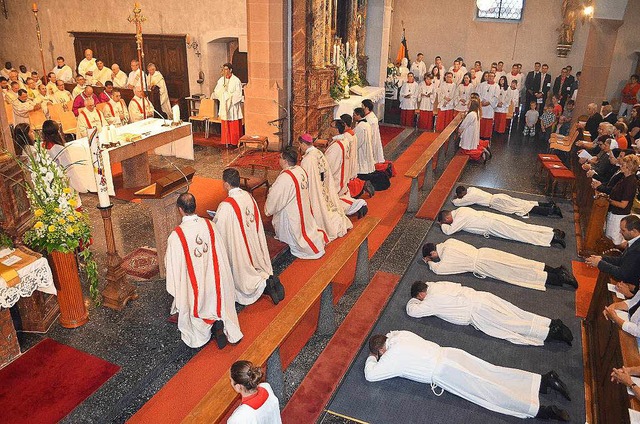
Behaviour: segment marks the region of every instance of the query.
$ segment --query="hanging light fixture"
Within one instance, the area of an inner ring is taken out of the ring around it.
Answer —
[[[479,10],[485,12],[487,11],[493,6],[494,2],[493,0],[476,0],[476,5],[478,9]]]

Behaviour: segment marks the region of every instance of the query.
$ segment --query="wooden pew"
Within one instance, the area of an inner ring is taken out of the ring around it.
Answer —
[[[380,221],[380,218],[368,216],[359,221],[354,229],[350,231],[342,243],[326,262],[310,279],[238,359],[248,360],[255,364],[267,365],[266,378],[276,394],[281,400],[284,383],[282,366],[279,353],[279,347],[317,301],[320,301],[320,314],[318,320],[318,331],[324,334],[332,334],[335,330],[331,282],[342,268],[346,265],[352,255],[357,251],[357,260],[354,284],[365,284],[369,282],[368,257],[368,237]],[[232,389],[226,374],[213,386],[183,421],[183,423],[209,423],[220,422],[228,411],[233,407],[238,395]]]
[[[153,106],[158,112],[162,113],[160,99],[159,88],[155,85],[151,90],[147,91],[147,95],[150,101]],[[122,97],[128,105],[134,96],[134,92],[132,89],[120,88],[113,88],[120,92]],[[77,84],[71,83],[65,83],[65,89],[71,93],[72,93]],[[95,94],[97,96],[104,91],[104,87],[100,86],[92,86]]]
[[[438,136],[406,172],[405,177],[412,179],[407,212],[415,212],[419,209],[418,194],[419,185],[418,178],[424,171],[425,175],[423,185],[423,189],[432,189],[434,181],[433,159],[437,160],[437,165],[441,172],[445,169],[445,159],[448,154],[452,157],[456,150],[455,141],[456,131],[463,118],[463,114],[458,114],[443,131]]]

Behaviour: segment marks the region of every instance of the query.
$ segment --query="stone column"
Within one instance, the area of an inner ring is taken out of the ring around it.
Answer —
[[[392,11],[391,0],[385,0],[383,1],[369,1],[367,7],[366,25],[367,31],[363,50],[368,57],[367,70],[367,81],[373,86],[383,87],[386,77],[386,70],[389,53],[389,42],[391,22],[391,13]],[[376,104],[375,114],[381,119],[384,115],[384,101],[381,101]]]
[[[245,100],[244,109],[245,131],[246,135],[258,135],[269,136],[269,150],[280,150],[283,139],[273,133],[279,132],[276,127],[267,122],[285,117],[284,111],[277,104],[288,110],[287,97],[288,90],[286,74],[287,62],[287,48],[286,44],[287,36],[289,30],[286,17],[286,0],[247,0],[247,19],[248,83],[245,88]],[[288,132],[289,121],[285,121],[285,133]]]

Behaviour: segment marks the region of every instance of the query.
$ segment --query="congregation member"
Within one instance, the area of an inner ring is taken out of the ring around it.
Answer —
[[[590,134],[592,140],[594,140],[598,133],[598,129],[600,124],[603,120],[602,115],[599,113],[597,105],[594,103],[590,103],[587,107],[587,113],[588,119],[583,123],[578,123],[578,128],[582,129]]]
[[[637,292],[629,299],[622,301],[613,303],[605,307],[603,314],[607,320],[613,323],[627,333],[636,338],[636,342],[640,342],[640,314],[636,313],[640,305],[640,292]],[[623,317],[618,314],[617,311],[623,311],[627,312],[627,315]]]
[[[112,90],[111,97],[103,109],[103,114],[108,124],[119,126],[126,125],[130,122],[129,112],[125,102],[121,97],[121,94],[119,90]]]
[[[471,93],[475,90],[471,82],[471,77],[468,73],[463,76],[461,83],[457,85],[454,96],[454,116],[459,113],[463,113],[468,112]]]
[[[74,98],[72,109],[73,113],[78,117],[79,110],[85,106],[88,99],[93,99],[95,105],[101,102],[95,93],[92,86],[87,85],[82,92]]]
[[[536,127],[539,120],[539,116],[538,107],[536,101],[531,101],[529,104],[529,109],[523,114],[524,118],[524,122],[523,137],[536,137]]]
[[[302,259],[316,259],[322,257],[325,252],[324,247],[328,240],[325,234],[319,229],[311,209],[308,178],[304,170],[297,165],[298,155],[294,147],[288,147],[280,153],[279,163],[282,170],[271,187],[268,193],[265,206],[265,216],[273,216],[273,225],[277,239],[284,243],[288,244],[292,255]]]
[[[580,85],[581,71],[578,71],[575,76],[575,78],[572,83],[571,90],[572,94],[571,95],[571,99],[575,101],[577,97],[579,86]]]
[[[72,68],[65,64],[65,60],[63,56],[58,56],[56,60],[56,65],[51,71],[55,76],[57,80],[61,80],[65,83],[73,83],[73,73]]]
[[[636,399],[640,399],[640,386],[636,384],[632,376],[636,377],[640,375],[640,366],[629,367],[624,366],[620,368],[613,368],[611,375],[611,381],[616,383],[625,385],[627,388],[627,390],[632,392]]]
[[[370,382],[380,381],[400,376],[420,383],[431,384],[434,394],[437,387],[492,411],[521,418],[555,419],[561,421],[570,421],[569,413],[554,405],[544,406],[540,404],[539,393],[547,393],[551,389],[571,400],[566,386],[554,371],[541,375],[514,368],[496,366],[457,348],[443,347],[408,331],[391,331],[385,335],[379,334],[373,335],[369,340],[369,356],[366,361],[364,371],[365,379]]]
[[[501,76],[498,81],[498,97],[494,115],[494,121],[495,131],[500,134],[504,134],[507,129],[507,114],[509,110],[510,99],[509,88],[506,76]]]
[[[130,123],[137,122],[149,118],[153,117],[154,113],[153,107],[151,103],[145,95],[140,86],[136,86],[134,90],[134,96],[130,102],[128,108],[129,115],[129,119]]]
[[[144,73],[140,69],[140,64],[137,59],[133,59],[130,63],[131,72],[128,75],[127,84],[127,88],[130,89],[135,90],[135,88],[143,88],[142,85],[144,81],[144,75],[140,75]]]
[[[442,132],[449,124],[453,120],[455,103],[454,99],[456,91],[456,86],[453,81],[453,75],[451,72],[447,72],[444,77],[445,79],[440,85],[437,92],[438,114],[436,121],[436,132]]]
[[[41,110],[41,105],[28,97],[27,91],[23,89],[19,89],[17,93],[17,98],[12,104],[14,115],[14,121],[16,125],[22,123],[30,124],[29,113],[37,110]]]
[[[411,64],[410,72],[414,74],[414,79],[419,82],[423,81],[424,77],[427,73],[427,68],[426,64],[423,59],[424,59],[424,55],[422,53],[418,53],[415,61]]]
[[[149,63],[147,66],[148,75],[147,73],[147,85],[150,90],[157,86],[159,90],[161,109],[166,115],[169,120],[173,118],[169,96],[166,83],[164,77],[156,68],[155,64]]]
[[[261,382],[263,375],[261,368],[248,361],[240,360],[232,364],[230,371],[230,376],[233,389],[235,392],[241,395],[241,404],[233,411],[226,424],[281,424],[279,401],[268,382]]]
[[[533,101],[536,105],[536,110],[540,104],[541,105],[543,101],[542,86],[543,82],[542,79],[542,75],[540,71],[541,66],[540,62],[535,62],[534,69],[527,74],[524,85],[526,94],[525,99],[525,106],[528,107]],[[523,117],[524,120],[524,114]]]
[[[618,145],[618,148],[625,150],[629,148],[630,141],[627,135],[628,127],[624,122],[616,122],[614,125],[613,137],[616,141]]]
[[[480,138],[486,140],[491,140],[493,130],[495,111],[498,103],[499,87],[495,82],[495,74],[489,73],[487,76],[487,80],[479,85],[477,90],[480,97],[481,107],[480,134]]]
[[[572,124],[573,118],[573,111],[575,106],[575,102],[569,98],[565,104],[562,114],[558,119],[558,127],[557,132],[564,136],[568,135]]]
[[[383,149],[380,132],[379,124],[379,120],[373,111],[373,102],[369,99],[364,99],[361,104],[363,109],[365,113],[364,117],[371,127],[372,137],[372,151],[375,163],[383,163],[385,162]]]
[[[566,103],[570,98],[572,81],[568,76],[568,72],[567,68],[562,68],[560,76],[556,77],[553,85],[552,94],[558,99],[560,104],[564,107]]]
[[[63,106],[66,110],[68,103],[73,102],[73,98],[70,92],[66,89],[63,81],[59,80],[56,83],[56,90],[53,95],[53,99],[55,103],[63,104]]]
[[[613,148],[617,147],[617,142],[611,138],[607,138],[603,141],[598,138],[597,144],[600,149],[597,155],[589,159],[588,162],[582,165],[583,170],[587,171],[586,175],[590,178],[603,182],[609,181],[616,171],[616,166],[611,163],[612,145],[616,144]],[[611,125],[607,123],[603,123],[608,127]]]
[[[607,102],[603,102],[603,104],[601,108],[601,114],[603,118],[603,121],[607,122],[613,125],[617,122],[617,116],[613,113],[613,109],[612,105]]]
[[[540,90],[541,98],[540,96],[541,102],[538,102],[539,113],[541,109],[547,102],[548,95],[551,90],[552,86],[552,81],[551,76],[548,72],[549,68],[547,64],[542,64],[541,69],[541,85]]]
[[[98,59],[96,62],[96,69],[94,72],[94,85],[99,86],[105,86],[106,82],[111,80],[111,73],[112,73],[110,69],[104,66],[104,62]]]
[[[179,226],[172,231],[168,239],[165,259],[166,271],[166,290],[174,298],[171,308],[171,314],[178,314],[178,328],[186,345],[192,348],[197,348],[204,345],[211,339],[212,332],[220,349],[224,348],[228,342],[237,343],[243,337],[236,312],[234,298],[234,280],[227,257],[227,253],[221,237],[216,237],[214,226],[209,220],[196,216],[196,200],[192,193],[183,193],[178,197],[177,208],[182,218]]]
[[[306,173],[308,180],[308,189],[311,209],[318,227],[326,236],[329,242],[345,235],[349,229],[353,228],[353,224],[345,214],[337,193],[334,189],[333,175],[330,171],[330,167],[323,153],[313,145],[313,137],[309,134],[303,134],[299,139],[299,148],[303,155],[300,166]]]
[[[118,64],[113,64],[111,67],[111,72],[110,79],[113,83],[115,88],[127,88],[128,77],[120,68]]]
[[[548,143],[554,126],[556,122],[557,117],[554,111],[554,107],[552,103],[548,103],[544,106],[544,110],[539,120],[540,124],[540,135],[543,141]]]
[[[422,261],[427,264],[431,271],[439,275],[459,274],[469,272],[481,279],[488,277],[514,285],[527,288],[543,291],[549,286],[561,286],[566,285],[577,289],[578,284],[575,278],[564,266],[552,267],[542,262],[527,259],[507,252],[485,247],[479,249],[469,244],[453,238],[450,238],[439,244],[427,243],[422,246]]]
[[[222,74],[218,81],[211,97],[215,99],[219,100],[219,117],[221,121],[221,142],[227,146],[237,147],[239,140],[242,135],[242,121],[243,115],[242,110],[243,94],[241,82],[237,76],[233,74],[233,65],[230,63],[225,63],[222,67]]]
[[[89,130],[96,128],[98,133],[99,133],[104,125],[108,124],[101,112],[95,108],[95,100],[91,98],[87,98],[84,103],[84,107],[79,110],[77,120],[77,127],[76,138],[88,137]]]
[[[411,297],[406,306],[406,312],[410,317],[419,318],[434,316],[456,325],[471,325],[476,329],[490,336],[521,345],[541,346],[550,341],[557,341],[564,342],[571,346],[573,339],[572,331],[559,319],[551,319],[521,309],[509,302],[489,292],[477,291],[470,287],[465,287],[458,283],[443,281],[431,282],[415,281],[411,287]]]
[[[460,152],[468,156],[473,160],[486,162],[490,156],[489,145],[489,141],[480,139],[480,120],[479,113],[480,105],[478,100],[471,100],[468,112],[458,128],[460,135]]]
[[[466,187],[460,184],[455,191],[455,197],[451,202],[457,207],[466,206],[470,206],[475,204],[491,208],[506,214],[515,214],[521,217],[526,217],[529,215],[552,216],[554,215],[562,218],[562,212],[554,202],[545,202],[531,201],[513,197],[503,193],[499,193],[493,194],[476,187]]]
[[[106,81],[104,85],[104,89],[98,96],[99,102],[102,103],[107,103],[111,100],[114,87],[112,82],[110,81]]]
[[[439,212],[437,219],[443,233],[447,235],[451,235],[459,231],[464,231],[485,236],[492,236],[521,242],[539,246],[550,247],[553,243],[566,248],[565,234],[562,230],[545,226],[527,224],[512,218],[488,212],[479,211],[466,207],[461,207],[452,211],[446,209]]]
[[[429,131],[433,131],[433,122],[434,118],[433,111],[437,93],[436,94],[435,84],[432,83],[432,75],[429,73],[425,75],[419,87],[419,107],[418,128]]]
[[[634,105],[638,103],[638,94],[640,91],[640,77],[636,73],[630,76],[628,83],[622,88],[621,94],[621,102],[618,114],[618,118],[625,117],[629,117]]]
[[[217,233],[224,244],[235,286],[235,301],[242,305],[249,305],[254,303],[264,294],[269,296],[275,305],[284,299],[285,289],[277,278],[273,276],[273,271],[262,220],[257,203],[250,193],[240,188],[240,174],[238,170],[233,168],[227,168],[222,172],[223,187],[228,193],[228,197],[219,204],[213,219]]]
[[[78,74],[83,76],[85,78],[87,85],[93,85],[97,80],[94,75],[97,70],[96,60],[93,56],[93,51],[90,49],[86,49],[84,52],[84,57],[78,65]]]
[[[414,79],[414,74],[410,72],[407,76],[407,81],[402,86],[399,93],[400,101],[400,107],[401,125],[409,127],[414,127],[415,111],[417,109],[418,91],[419,88]]]
[[[85,89],[85,88],[90,86],[90,85],[86,83],[86,81],[85,77],[81,75],[77,75],[76,80],[76,85],[73,89],[71,93],[74,99],[82,93]]]
[[[620,159],[620,170],[623,176],[615,185],[612,189],[607,199],[609,203],[605,228],[605,236],[611,240],[617,247],[623,244],[624,238],[620,229],[620,224],[622,220],[631,213],[632,206],[637,193],[638,185],[638,181],[636,175],[640,166],[640,158],[636,155],[627,155]]]

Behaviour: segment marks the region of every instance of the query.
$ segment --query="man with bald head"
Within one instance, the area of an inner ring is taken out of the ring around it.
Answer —
[[[94,104],[100,103],[99,99],[94,93],[92,86],[87,85],[81,93],[75,97],[72,110],[75,115],[78,116],[79,110],[84,107],[85,107],[85,103],[87,99],[91,98],[94,100]]]
[[[149,100],[145,97],[143,92],[140,86],[136,86],[134,90],[134,96],[129,104],[128,108],[130,120],[131,123],[139,121],[153,116],[153,108]]]
[[[93,56],[93,51],[90,49],[86,49],[84,52],[84,58],[78,66],[78,73],[85,77],[87,84],[92,85],[95,80],[94,75],[97,71],[97,67],[96,60]]]
[[[149,90],[153,89],[156,85],[159,89],[161,109],[163,113],[165,113],[168,119],[172,119],[173,117],[169,96],[167,86],[165,80],[163,76],[157,69],[154,63],[149,63],[147,67],[148,73],[147,81],[147,85]]]
[[[587,111],[588,117],[587,121],[583,124],[578,123],[578,128],[581,128],[590,133],[593,141],[596,136],[599,124],[603,121],[603,116],[599,113],[597,104],[591,102],[587,107]]]
[[[129,123],[129,116],[128,109],[124,101],[121,97],[120,90],[114,89],[111,94],[111,97],[104,107],[103,111],[105,118],[110,125],[114,125],[118,126],[125,125]]]
[[[86,99],[85,98],[84,107],[79,110],[77,122],[77,130],[76,134],[77,138],[86,137],[92,128],[97,128],[99,133],[103,125],[107,125],[107,122],[101,112],[96,109],[94,99],[90,97]]]
[[[112,81],[115,88],[127,88],[127,81],[128,79],[126,74],[120,69],[119,65],[114,63],[111,67],[111,73],[110,80]]]
[[[133,59],[130,63],[131,71],[128,76],[127,88],[132,89],[136,87],[142,87],[143,79],[144,79],[144,75],[141,76],[140,65],[137,59]]]

